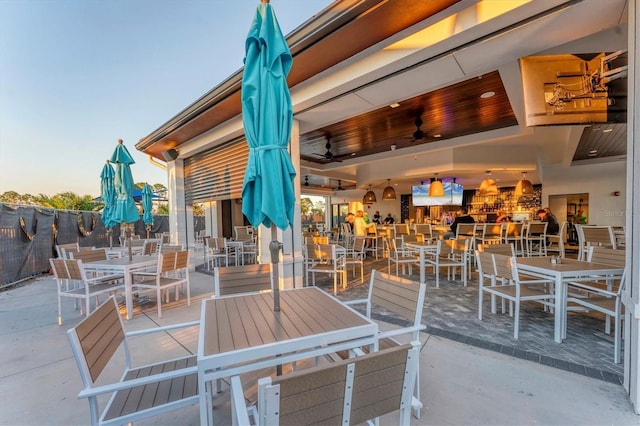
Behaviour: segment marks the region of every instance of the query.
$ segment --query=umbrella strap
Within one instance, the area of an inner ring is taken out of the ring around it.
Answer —
[[[288,148],[286,147],[281,145],[275,144],[271,144],[273,145],[262,145],[257,147],[251,148],[251,150],[258,151],[262,151],[280,149],[285,150]]]

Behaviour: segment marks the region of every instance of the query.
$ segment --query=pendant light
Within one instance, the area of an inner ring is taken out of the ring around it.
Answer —
[[[382,197],[383,200],[396,200],[396,193],[394,189],[390,184],[390,179],[387,179],[388,183],[387,187],[383,190]]]
[[[444,197],[445,195],[444,187],[443,186],[442,181],[438,179],[438,175],[436,172],[434,180],[430,183],[429,192],[429,197]]]
[[[371,185],[369,185],[369,189],[368,190],[365,194],[362,201],[362,204],[372,204],[377,202],[376,196],[375,194],[371,189]]]
[[[515,190],[515,196],[520,196],[529,195],[533,194],[533,187],[532,183],[528,180],[526,178],[526,172],[523,172],[523,176],[521,180],[517,183]]]
[[[487,177],[481,182],[479,190],[479,195],[485,196],[496,195],[499,193],[496,182],[491,177],[491,172],[487,170]]]

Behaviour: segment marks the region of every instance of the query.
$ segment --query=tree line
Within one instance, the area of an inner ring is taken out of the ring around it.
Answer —
[[[82,196],[70,191],[58,193],[52,196],[44,194],[33,195],[31,194],[21,194],[14,191],[8,191],[0,194],[0,202],[12,204],[36,206],[61,210],[98,211],[103,210],[104,202],[89,195]],[[153,191],[158,196],[165,198],[167,193],[167,188],[161,184],[157,183],[151,186]],[[156,209],[155,214],[165,215],[169,213],[168,203],[160,201],[156,205]],[[135,183],[135,187],[140,190],[144,187],[145,183]]]

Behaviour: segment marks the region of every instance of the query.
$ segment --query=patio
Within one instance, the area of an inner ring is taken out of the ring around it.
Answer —
[[[424,315],[428,336],[421,353],[421,388],[424,406],[422,420],[411,419],[413,424],[637,424],[638,420],[619,382],[623,366],[613,364],[611,339],[602,333],[603,321],[569,323],[569,338],[562,344],[552,343],[553,329],[550,316],[542,312],[522,315],[520,341],[511,339],[511,322],[507,316],[488,314],[482,322],[476,318],[477,282],[475,276],[466,290],[459,283],[442,280],[440,290],[429,284]],[[80,379],[65,331],[79,322],[79,314],[73,311],[73,302],[63,302],[67,320],[62,327],[56,325],[57,309],[54,280],[50,277],[43,277],[0,293],[3,340],[0,347],[4,356],[0,378],[0,397],[3,402],[0,424],[85,424],[89,421],[88,402],[76,398],[80,386]],[[162,319],[157,318],[155,303],[136,304],[133,318],[124,324],[130,330],[199,319],[201,300],[210,296],[213,290],[212,276],[199,272],[192,272],[192,305],[188,308],[184,299],[167,304]],[[169,334],[134,346],[133,360],[137,363],[151,361],[159,350],[177,355],[196,351],[197,334],[194,330]],[[147,424],[199,424],[198,407],[194,406],[143,422]],[[217,424],[229,424],[228,392],[215,397]],[[339,298],[359,298],[367,287],[353,280],[348,290],[339,294]],[[386,270],[386,261],[366,261],[365,274],[373,267]],[[321,287],[332,288],[332,280],[320,280]],[[394,414],[381,424],[393,424],[397,418]],[[393,322],[382,312],[377,312],[378,318]],[[255,378],[270,373],[257,372]],[[194,258],[203,259],[200,252]]]

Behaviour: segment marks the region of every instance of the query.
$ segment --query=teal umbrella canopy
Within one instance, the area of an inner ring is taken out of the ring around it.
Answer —
[[[117,223],[133,223],[139,220],[139,214],[133,197],[134,183],[130,165],[135,163],[127,149],[124,145],[122,140],[119,140],[116,148],[110,160],[116,166],[114,184],[116,196],[114,219]]]
[[[152,199],[154,194],[150,185],[145,184],[142,190],[142,196],[141,200],[144,212],[143,215],[143,220],[146,225],[153,225],[154,219],[152,212]]]
[[[242,81],[242,116],[249,152],[242,193],[243,206],[242,211],[252,225],[257,226],[261,224],[269,227],[273,224],[284,230],[293,223],[295,199],[293,180],[296,174],[287,149],[290,139],[292,123],[292,106],[290,94],[286,79],[292,64],[292,57],[272,8],[269,3],[260,3],[246,40],[244,66]]]
[[[110,228],[114,226],[118,223],[115,219],[114,214],[115,210],[116,194],[114,185],[115,171],[107,159],[100,176],[101,178],[101,198],[104,204],[104,206],[101,217],[105,228]]]

